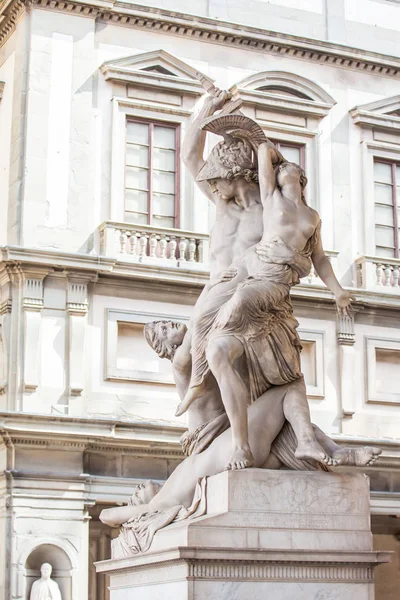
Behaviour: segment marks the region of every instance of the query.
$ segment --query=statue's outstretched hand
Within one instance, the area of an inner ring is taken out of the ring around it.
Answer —
[[[355,300],[355,296],[348,291],[343,289],[340,293],[336,295],[335,299],[339,316],[343,318],[352,318],[352,311],[351,302]]]

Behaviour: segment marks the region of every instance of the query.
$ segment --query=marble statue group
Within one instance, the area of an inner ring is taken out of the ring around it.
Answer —
[[[137,489],[127,506],[103,510],[101,520],[112,526],[122,525],[120,536],[113,543],[113,556],[117,558],[148,550],[156,531],[177,520],[199,516],[205,512],[204,493],[207,477],[226,470],[238,470],[250,467],[273,469],[328,470],[338,465],[363,466],[374,463],[381,451],[372,447],[354,449],[340,447],[312,422],[300,362],[301,345],[290,297],[291,288],[310,272],[312,266],[335,297],[337,308],[342,318],[350,318],[352,296],[339,284],[322,246],[320,216],[305,200],[306,174],[300,166],[287,161],[267,137],[259,125],[239,111],[230,112],[231,99],[227,92],[214,89],[188,130],[182,148],[184,162],[200,189],[216,205],[216,220],[211,236],[210,278],[195,306],[189,326],[169,321],[149,322],[144,329],[147,341],[159,356],[170,360],[180,401],[176,414],[188,413],[188,429],[181,441],[185,459],[162,486],[151,481]],[[207,160],[203,158],[207,131],[220,136],[222,140],[212,150]]]

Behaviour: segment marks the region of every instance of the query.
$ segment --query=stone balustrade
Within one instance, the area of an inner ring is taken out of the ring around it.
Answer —
[[[100,241],[100,255],[108,257],[116,257],[120,260],[141,263],[158,267],[175,267],[183,269],[208,272],[209,266],[209,236],[191,231],[143,225],[106,221],[99,227]],[[301,285],[324,286],[312,266],[310,274],[301,280]],[[338,253],[326,251],[335,271],[335,261]]]
[[[362,256],[356,260],[357,270],[357,283],[358,287],[365,289],[394,294],[400,294],[400,259],[376,257],[370,256]]]
[[[135,225],[126,223],[110,222],[105,222],[99,227],[100,239],[100,254],[109,257],[117,256],[120,260],[190,269],[208,270],[209,238],[208,234],[202,234],[184,230],[158,227],[147,225]]]

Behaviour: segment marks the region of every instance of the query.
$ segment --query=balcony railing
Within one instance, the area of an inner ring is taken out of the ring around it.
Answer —
[[[362,256],[356,260],[357,270],[357,283],[358,287],[372,291],[384,292],[395,294],[400,294],[400,259],[376,257],[370,256]]]
[[[100,252],[103,256],[116,257],[120,260],[171,267],[208,271],[209,235],[182,230],[158,227],[147,225],[135,225],[126,223],[110,222],[105,222],[99,227],[100,237]]]
[[[184,230],[106,221],[99,227],[100,241],[100,254],[107,257],[115,257],[119,260],[142,264],[159,268],[169,268],[173,267],[184,270],[200,271],[205,275],[209,269],[209,235]],[[301,280],[301,285],[325,287],[312,266],[310,274]],[[338,252],[326,252],[335,271],[335,263]]]

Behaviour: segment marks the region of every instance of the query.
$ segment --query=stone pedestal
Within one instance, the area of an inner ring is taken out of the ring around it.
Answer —
[[[104,561],[96,565],[97,570],[110,576],[110,600],[257,600],[273,599],[278,600],[374,600],[373,567],[390,560],[390,553],[373,552],[370,528],[369,481],[365,475],[357,473],[350,475],[316,472],[273,471],[257,469],[248,469],[243,471],[229,471],[209,478],[207,486],[207,514],[202,517],[173,524],[157,533],[150,551],[132,558]]]

